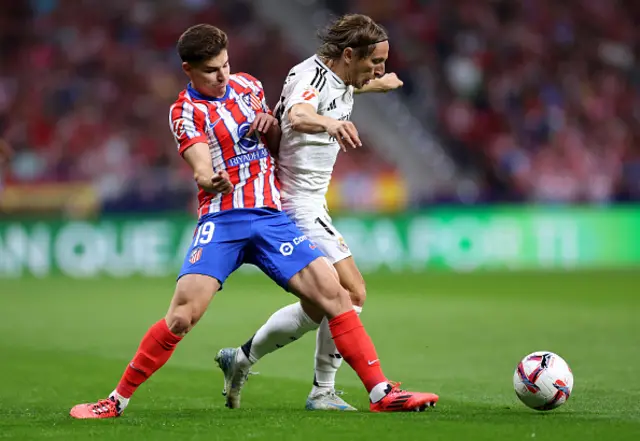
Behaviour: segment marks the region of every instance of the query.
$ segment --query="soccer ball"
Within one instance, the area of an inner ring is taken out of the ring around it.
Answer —
[[[551,410],[560,406],[568,400],[571,394],[573,386],[573,374],[566,361],[556,354],[548,351],[539,351],[528,355],[517,365],[513,379],[513,385],[517,396],[528,407],[542,411]]]

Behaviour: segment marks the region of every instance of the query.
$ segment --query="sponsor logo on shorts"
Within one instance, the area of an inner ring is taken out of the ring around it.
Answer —
[[[289,256],[293,253],[294,247],[291,243],[287,242],[285,243],[283,243],[280,247],[280,251],[283,256]]]
[[[194,264],[200,260],[202,255],[202,249],[203,248],[199,247],[198,248],[194,248],[191,252],[189,259],[189,263]]]
[[[284,256],[290,256],[293,252],[295,248],[295,247],[308,240],[307,236],[306,235],[302,235],[302,236],[297,237],[292,240],[292,243],[290,242],[283,243],[280,247],[280,253]]]
[[[312,251],[313,250],[317,249],[317,244],[315,242],[311,241],[309,241],[309,247]]]
[[[296,246],[300,244],[306,240],[307,240],[307,236],[305,235],[301,236],[300,236],[293,239],[293,243],[295,247]]]
[[[338,249],[343,252],[345,253],[349,252],[349,248],[344,239],[342,238],[344,237],[339,237],[338,240]]]

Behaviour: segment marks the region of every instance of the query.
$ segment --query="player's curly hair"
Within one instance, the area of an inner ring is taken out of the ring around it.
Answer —
[[[225,32],[214,26],[207,24],[198,24],[187,29],[180,37],[177,44],[177,51],[182,61],[192,64],[197,64],[217,56],[228,47],[228,38]]]
[[[319,31],[318,36],[323,43],[318,50],[317,55],[324,58],[333,59],[337,59],[341,57],[344,50],[348,47],[353,48],[356,58],[366,58],[375,50],[375,44],[388,39],[388,35],[385,29],[368,16],[360,14],[347,14],[330,23],[326,28]]]

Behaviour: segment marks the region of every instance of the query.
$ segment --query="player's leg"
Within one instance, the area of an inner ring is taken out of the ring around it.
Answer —
[[[355,371],[369,393],[371,411],[377,412],[422,411],[438,402],[438,396],[432,393],[410,392],[398,389],[399,384],[388,381],[381,368],[380,361],[373,343],[366,331],[358,315],[353,309],[347,291],[332,277],[330,271],[317,259],[290,279],[289,284],[290,291],[322,309],[329,320],[329,327],[337,349],[344,359]]]
[[[354,409],[335,393],[335,380],[337,372],[343,360],[336,347],[329,328],[328,319],[324,317],[317,332],[316,343],[313,386],[306,402],[306,408],[310,410],[349,410]],[[348,291],[354,309],[358,315],[360,314],[366,297],[365,282],[351,255],[334,263],[341,285]]]
[[[264,356],[296,340],[307,332],[317,328],[319,323],[324,317],[324,313],[319,308],[315,307],[308,302],[301,301],[284,307],[272,314],[266,322],[241,348],[250,363],[254,363]],[[338,274],[328,261],[332,263],[349,258],[351,254],[348,248],[335,229],[328,227],[330,220],[325,217],[321,218],[307,213],[303,218],[298,219],[293,217],[300,232],[296,230],[290,232],[289,242],[282,243],[284,253],[276,247],[283,262],[304,250],[316,253],[317,249],[328,257],[327,266],[337,278]],[[360,305],[364,299],[363,282],[358,270],[346,272],[351,267],[341,266],[345,268],[345,280],[353,291],[353,296]],[[256,264],[263,267],[267,274],[273,273],[274,262],[269,262],[267,257],[261,257]],[[327,348],[323,350],[327,359],[336,352],[325,320],[324,320],[330,342]],[[276,280],[282,279],[281,275],[275,273],[271,276]],[[286,231],[287,225],[281,227],[281,231]],[[288,282],[282,280],[278,282],[282,285]],[[303,242],[300,237],[306,238]]]
[[[335,228],[325,210],[319,210],[312,214],[307,211],[301,210],[292,214],[292,218],[301,231],[309,237],[327,257],[334,266],[341,284],[349,293],[355,312],[360,314],[366,295],[364,287],[364,281],[352,258],[351,252],[340,233]],[[329,328],[327,318],[323,317],[316,336],[315,366],[313,386],[307,398],[305,407],[310,410],[356,410],[344,400],[335,392],[335,375],[342,362],[342,356],[338,353]]]
[[[311,330],[316,330],[325,313],[315,305],[303,299],[302,301],[286,306],[272,314],[265,323],[249,340],[239,347],[221,349],[214,358],[224,375],[224,383],[223,394],[226,398],[226,406],[230,408],[240,407],[240,392],[247,378],[251,366],[264,356],[295,341]],[[316,244],[310,242],[292,223],[286,215],[281,213],[268,216],[262,221],[259,234],[252,248],[245,255],[245,261],[256,265],[286,290],[290,276],[309,262],[307,254],[311,254],[314,258],[323,256]],[[337,274],[329,262],[325,260],[323,264],[333,272],[332,276],[337,280]],[[280,259],[290,262],[283,275]],[[300,256],[302,252],[305,264],[301,264]]]
[[[177,345],[203,315],[215,293],[219,289],[220,285],[216,279],[208,276],[196,274],[182,276],[178,282],[167,315],[150,327],[143,337],[133,358],[126,368],[117,386],[107,399],[101,400],[96,403],[80,404],[71,409],[70,413],[73,418],[105,418],[118,416],[125,410],[131,397],[142,383],[143,383],[169,360]]]
[[[317,250],[317,246],[306,239],[292,222],[279,223],[272,219],[260,229],[260,233],[256,239],[256,263],[275,281],[321,312],[329,318],[329,327],[339,352],[351,367],[356,371],[369,393],[373,411],[423,410],[428,404],[433,404],[439,399],[436,395],[400,391],[397,387],[389,383],[382,372],[375,348],[353,308],[348,292],[341,286],[335,274],[335,270]],[[227,405],[231,402],[239,405],[239,394],[244,381],[234,384],[234,380],[243,373],[245,379],[249,368],[250,361],[243,350],[234,350],[235,359],[232,367],[225,369],[226,363],[219,363],[225,375],[225,382],[231,386],[227,390]]]
[[[215,358],[216,363],[223,372],[224,378],[223,394],[226,398],[225,405],[230,408],[240,408],[240,392],[248,377],[251,366],[264,356],[297,340],[307,332],[317,329],[323,314],[319,309],[305,301],[301,301],[287,306],[273,313],[251,338],[241,346],[236,348],[224,348],[219,350]]]
[[[128,365],[117,386],[107,399],[75,406],[70,413],[74,418],[109,418],[119,416],[127,406],[131,397],[141,384],[166,363],[173,353],[176,346],[201,318],[214,295],[218,291],[225,280],[241,263],[244,243],[234,235],[232,241],[223,231],[214,238],[212,221],[207,220],[200,223],[193,243],[188,251],[166,316],[151,326],[142,339],[135,355]],[[236,219],[229,219],[233,225]],[[221,220],[220,224],[225,225],[225,220]]]

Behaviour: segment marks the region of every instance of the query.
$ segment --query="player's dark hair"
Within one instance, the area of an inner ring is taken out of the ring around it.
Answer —
[[[375,44],[388,39],[388,35],[385,29],[369,17],[365,15],[357,14],[347,14],[330,23],[326,28],[320,31],[318,35],[322,43],[317,52],[318,56],[330,59],[337,59],[341,57],[344,50],[348,47],[353,48],[356,58],[366,58],[375,50]]]
[[[223,50],[227,49],[228,43],[228,38],[225,32],[214,26],[206,24],[198,24],[187,29],[180,37],[177,44],[177,51],[182,61],[192,64],[197,64],[219,55]]]

